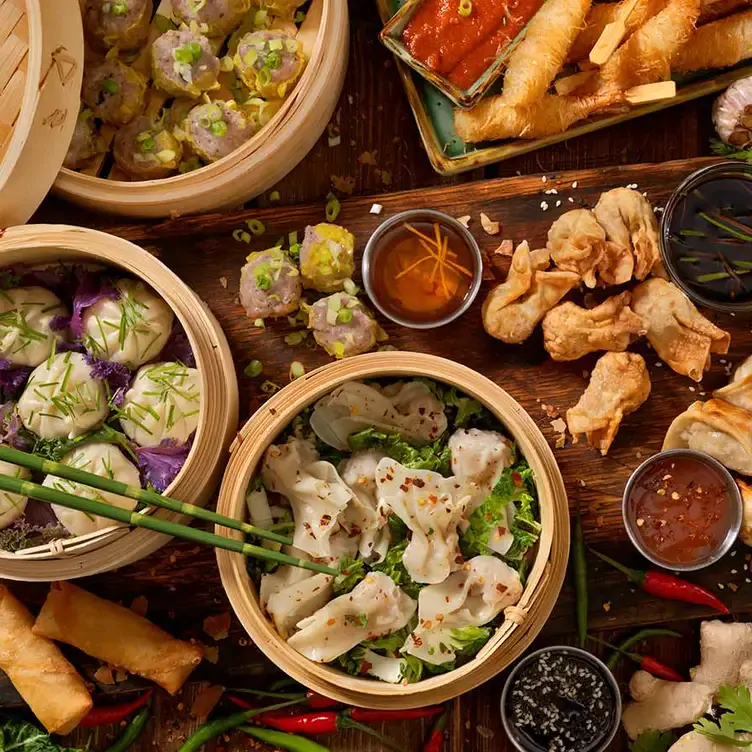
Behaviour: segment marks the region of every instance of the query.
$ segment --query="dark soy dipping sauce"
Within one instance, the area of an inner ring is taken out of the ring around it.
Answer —
[[[614,724],[615,704],[611,687],[601,673],[586,660],[573,654],[557,652],[542,652],[536,660],[525,666],[515,678],[507,696],[508,717],[519,732],[519,742],[533,752],[586,752],[594,748],[608,735]]]
[[[752,300],[752,171],[747,178],[724,177],[709,180],[688,191],[678,205],[671,218],[669,248],[672,265],[682,279],[709,300],[727,303],[731,302],[740,303]]]

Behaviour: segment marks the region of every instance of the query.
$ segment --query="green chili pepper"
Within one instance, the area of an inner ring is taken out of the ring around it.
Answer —
[[[277,748],[285,750],[289,752],[329,752],[328,748],[321,745],[316,742],[301,736],[290,734],[275,730],[251,726],[242,726],[238,729],[246,734]]]
[[[244,724],[253,717],[266,712],[277,710],[305,702],[304,698],[289,701],[262,708],[251,710],[247,710],[222,718],[217,719],[205,724],[192,734],[180,748],[178,752],[198,752],[204,744],[224,733]]]
[[[638,643],[653,637],[668,637],[679,638],[683,636],[679,633],[665,628],[645,628],[635,633],[621,642],[618,646],[619,651],[627,651],[633,646]],[[608,659],[605,663],[613,672],[618,665],[624,653],[615,651]]]
[[[588,594],[586,553],[579,504],[578,502],[575,521],[574,544],[572,551],[572,566],[576,597],[576,613],[580,648],[584,648],[586,643],[588,623]]]
[[[151,701],[133,717],[126,727],[124,732],[106,752],[124,752],[129,749],[138,739],[146,726],[151,714]]]

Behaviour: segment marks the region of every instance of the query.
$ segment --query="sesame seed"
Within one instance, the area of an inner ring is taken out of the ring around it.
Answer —
[[[547,202],[542,200],[540,205],[542,210],[545,211],[549,208],[549,206]]]
[[[575,189],[578,187],[578,182],[576,179],[572,184],[572,188]]]

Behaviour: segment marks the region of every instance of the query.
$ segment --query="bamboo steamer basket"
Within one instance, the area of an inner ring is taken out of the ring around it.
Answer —
[[[200,416],[193,447],[182,469],[165,493],[184,502],[202,506],[208,502],[215,489],[224,466],[226,449],[235,433],[238,422],[238,391],[233,362],[227,341],[217,321],[200,298],[163,264],[149,253],[132,243],[102,232],[64,225],[28,225],[7,229],[0,238],[0,268],[16,264],[39,265],[72,262],[95,264],[120,269],[142,280],[154,289],[170,306],[185,330],[194,353],[201,378],[202,399]],[[123,527],[111,528],[14,553],[0,551],[0,578],[28,581],[64,580],[91,575],[118,568],[147,556],[169,541],[169,537],[146,530]],[[159,517],[177,522],[189,521],[187,517],[162,510],[148,510]]]
[[[83,70],[83,38],[76,0],[0,0],[0,226],[5,227],[26,222],[39,205],[52,184],[68,149],[76,123]]]
[[[132,182],[105,179],[62,168],[53,189],[62,197],[87,208],[126,216],[145,217],[177,216],[236,207],[266,191],[291,171],[314,146],[331,118],[343,86],[348,56],[349,32],[347,0],[314,0],[298,35],[309,57],[309,62],[299,82],[282,107],[259,133],[227,157],[193,172],[159,180]]]
[[[496,415],[534,471],[539,498],[543,530],[520,603],[505,610],[506,619],[496,633],[472,661],[454,671],[405,686],[388,684],[374,679],[357,678],[324,665],[309,661],[286,644],[260,609],[255,587],[247,572],[244,556],[217,550],[217,557],[223,584],[235,612],[251,638],[271,661],[306,687],[345,704],[383,709],[404,709],[444,702],[472,689],[496,675],[524,652],[544,625],[558,597],[566,572],[569,550],[569,519],[566,491],[552,451],[532,419],[514,399],[490,380],[463,365],[435,356],[406,352],[385,352],[355,357],[319,368],[285,387],[261,407],[241,430],[231,448],[231,458],[221,486],[217,511],[237,519],[246,519],[245,490],[266,449],[299,412],[349,379],[430,377],[452,385],[480,401]],[[218,527],[220,534],[241,537],[234,531]]]

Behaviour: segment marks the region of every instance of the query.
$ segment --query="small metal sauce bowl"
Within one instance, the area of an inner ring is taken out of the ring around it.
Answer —
[[[366,291],[373,304],[385,317],[402,326],[414,329],[431,329],[443,326],[457,319],[468,310],[479,292],[482,280],[483,260],[478,244],[466,227],[456,219],[442,212],[430,209],[414,209],[399,213],[385,220],[371,236],[366,246],[362,260],[362,277]],[[435,321],[416,322],[398,315],[382,306],[373,288],[371,277],[372,267],[375,261],[374,257],[379,243],[391,229],[407,221],[425,221],[442,224],[450,227],[462,237],[470,250],[474,262],[473,279],[467,292],[459,307],[442,318]]]
[[[671,280],[696,304],[718,312],[731,313],[752,313],[752,300],[741,302],[724,302],[705,296],[696,288],[686,282],[680,270],[672,260],[671,245],[671,227],[673,216],[688,193],[702,185],[715,179],[734,178],[748,180],[752,189],[752,168],[748,164],[735,161],[724,161],[698,169],[683,180],[671,195],[663,211],[660,224],[659,241],[661,260]]]
[[[732,547],[740,531],[742,523],[743,505],[740,491],[733,477],[727,469],[713,457],[705,453],[690,449],[672,449],[660,452],[645,460],[631,475],[625,487],[622,504],[622,512],[624,525],[632,543],[642,555],[652,563],[664,569],[685,572],[694,571],[708,567],[722,558]],[[717,548],[706,557],[696,562],[679,564],[661,560],[645,547],[629,519],[628,510],[629,497],[634,486],[653,463],[670,457],[688,457],[706,464],[719,472],[723,479],[729,496],[732,509],[729,515],[729,526],[725,536]]]
[[[510,742],[518,752],[548,752],[538,745],[531,745],[520,733],[507,711],[507,699],[511,688],[519,672],[544,653],[562,653],[575,656],[585,661],[603,677],[610,689],[614,704],[613,722],[603,737],[577,752],[605,752],[620,728],[622,709],[621,693],[617,682],[611,671],[599,658],[584,650],[572,646],[560,645],[541,649],[533,652],[524,657],[510,673],[505,682],[501,697],[501,716],[504,729]]]

